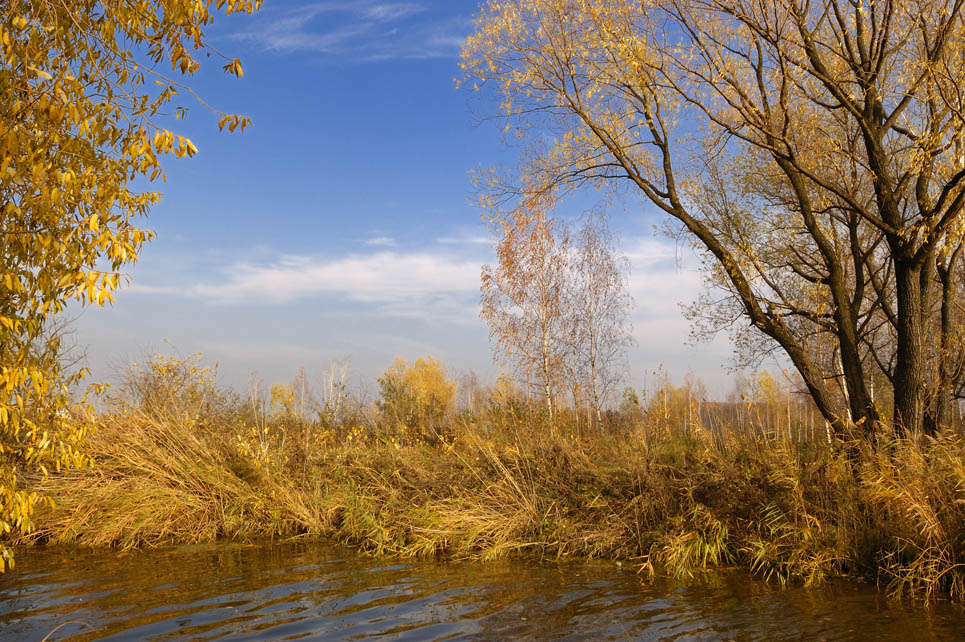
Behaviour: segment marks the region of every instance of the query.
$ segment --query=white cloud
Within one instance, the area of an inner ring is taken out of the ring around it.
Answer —
[[[435,239],[436,250],[407,251],[398,249],[396,240],[385,235],[366,239],[363,244],[372,249],[338,257],[282,255],[262,251],[260,260],[197,266],[209,275],[200,282],[177,284],[164,283],[142,284],[138,282],[123,291],[145,295],[180,295],[219,305],[285,305],[312,299],[338,300],[372,305],[375,313],[386,316],[438,320],[442,322],[478,323],[480,270],[483,263],[493,261],[488,251],[483,249],[491,240],[482,236],[460,235]],[[694,301],[702,287],[701,275],[694,267],[680,262],[672,245],[656,239],[639,237],[624,240],[625,253],[631,264],[629,281],[630,293],[636,304],[633,315],[635,333],[642,344],[651,341],[655,335],[664,336],[669,330],[679,342],[687,339],[689,329],[679,306]]]
[[[394,238],[383,236],[366,239],[364,242],[365,245],[370,246],[393,247],[397,247],[397,243]]]
[[[312,33],[302,30],[300,23],[309,21],[285,20],[270,26],[265,31],[255,34],[241,34],[243,39],[256,41],[267,49],[284,51],[305,50],[333,53],[338,51],[354,39],[367,33],[371,27],[364,24],[346,26],[323,33]]]
[[[425,8],[418,4],[414,3],[381,3],[369,6],[358,2],[351,5],[353,9],[365,17],[368,18],[381,21],[391,21],[400,19],[407,16],[425,11]]]
[[[303,363],[307,361],[322,363],[336,359],[336,355],[330,350],[300,343],[277,342],[267,337],[260,337],[251,341],[233,340],[210,340],[205,342],[204,353],[217,355],[222,358],[243,362],[260,362],[265,363],[281,361],[289,365]]]
[[[493,242],[490,238],[483,236],[461,236],[459,237],[441,237],[436,239],[436,243],[444,245],[488,245]]]
[[[636,305],[632,314],[634,336],[637,346],[630,351],[630,359],[636,378],[662,363],[674,381],[679,381],[689,370],[698,373],[716,396],[729,392],[731,376],[724,367],[730,362],[733,348],[727,336],[721,335],[709,343],[692,344],[690,323],[685,317],[681,306],[691,304],[704,289],[703,276],[699,270],[697,260],[687,251],[679,253],[673,243],[650,238],[625,239],[626,254],[632,263],[628,286]]]
[[[121,292],[125,293],[144,294],[148,295],[159,294],[177,294],[179,289],[169,286],[156,286],[140,284],[135,281],[129,286],[122,289]]]
[[[632,315],[634,337],[640,347],[648,347],[651,352],[668,345],[682,346],[690,341],[690,326],[680,307],[695,301],[703,286],[702,276],[694,266],[680,261],[673,245],[653,239],[639,238],[633,240],[625,254],[630,260],[629,290],[635,304]]]
[[[485,326],[479,317],[479,266],[494,259],[490,249],[471,243],[471,232],[456,230],[451,236],[452,244],[429,238],[426,248],[411,249],[360,245],[354,253],[326,257],[282,255],[265,247],[245,252],[246,261],[237,261],[238,252],[202,252],[188,256],[181,254],[149,254],[136,267],[134,284],[121,290],[117,305],[125,314],[91,310],[82,321],[88,336],[98,336],[105,354],[140,354],[142,337],[171,338],[185,352],[200,350],[225,363],[224,374],[243,388],[247,371],[260,369],[268,381],[290,379],[294,363],[321,364],[350,354],[369,380],[375,378],[396,355],[413,358],[428,353],[451,364],[489,372],[491,366]],[[639,383],[641,374],[663,363],[677,381],[691,368],[723,395],[729,390],[730,375],[722,369],[732,350],[726,337],[694,347],[688,345],[690,327],[679,306],[695,299],[703,284],[688,251],[679,262],[673,243],[648,237],[624,237],[621,244],[632,264],[629,283],[636,305],[633,312],[634,334],[638,344],[629,354],[634,381]]]
[[[214,303],[227,304],[247,303],[284,304],[316,296],[337,296],[353,301],[379,304],[382,312],[395,316],[465,318],[474,303],[479,282],[480,262],[421,252],[379,251],[371,254],[356,254],[328,260],[302,256],[286,256],[265,264],[241,263],[234,265],[224,281],[199,284],[187,289],[186,294]]]
[[[349,336],[343,337],[344,344],[358,353],[371,352],[373,345],[380,346],[382,352],[411,359],[424,355],[431,355],[444,360],[448,352],[436,342],[389,333],[377,333],[372,335],[360,336]]]
[[[634,267],[639,266],[651,265],[655,263],[668,264],[672,262],[678,262],[678,255],[673,244],[650,237],[637,237],[623,240],[624,247],[623,252],[630,260]]]

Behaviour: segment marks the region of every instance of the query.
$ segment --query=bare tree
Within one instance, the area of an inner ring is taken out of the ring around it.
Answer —
[[[576,344],[573,356],[575,370],[589,394],[590,408],[595,415],[598,424],[602,422],[602,407],[611,400],[620,382],[626,373],[626,348],[632,344],[630,311],[633,303],[628,291],[629,260],[618,253],[604,213],[591,211],[584,219],[573,238],[569,313],[573,315],[574,337]]]
[[[345,380],[350,360],[346,359],[331,362],[328,369],[322,373],[322,413],[324,418],[331,426],[338,426],[342,418],[344,402],[346,394]]]

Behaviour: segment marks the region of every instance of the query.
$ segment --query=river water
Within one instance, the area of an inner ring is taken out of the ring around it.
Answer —
[[[49,640],[361,640],[503,640],[874,640],[965,640],[965,612],[947,603],[924,607],[889,602],[872,587],[843,582],[812,590],[801,588],[781,590],[739,572],[721,573],[683,582],[666,579],[645,582],[630,569],[603,562],[446,562],[364,558],[348,550],[315,543],[203,546],[124,552],[44,548],[19,551],[16,569],[0,577],[0,641],[41,641],[56,628]]]

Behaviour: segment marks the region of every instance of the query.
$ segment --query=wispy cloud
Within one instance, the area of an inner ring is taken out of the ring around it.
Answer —
[[[355,2],[322,2],[290,9],[266,10],[250,31],[234,34],[236,38],[255,43],[265,49],[285,52],[302,51],[341,56],[357,61],[375,61],[391,59],[422,59],[455,56],[470,27],[469,17],[442,17],[417,2],[383,2],[359,0]]]
[[[379,251],[369,254],[356,254],[328,260],[303,256],[285,256],[271,262],[259,264],[239,263],[227,270],[223,280],[204,283],[187,288],[185,294],[218,304],[285,304],[318,296],[334,296],[353,301],[378,305],[380,312],[395,316],[442,318],[449,320],[475,320],[477,312],[475,300],[479,282],[480,262],[420,252]]]
[[[397,20],[410,15],[423,12],[425,8],[419,4],[413,3],[380,3],[366,6],[364,2],[361,3],[357,2],[349,5],[351,11],[358,13],[367,18],[378,21],[388,21]]]
[[[459,234],[440,238],[424,249],[399,248],[395,239],[385,235],[362,240],[365,249],[335,258],[262,252],[256,260],[228,261],[222,256],[188,271],[182,271],[176,282],[135,282],[126,292],[150,296],[180,296],[219,306],[247,305],[272,306],[322,302],[330,310],[344,309],[345,304],[361,304],[378,317],[406,318],[463,324],[478,324],[480,266],[494,259],[484,246],[491,240],[481,236]],[[679,344],[688,338],[688,326],[681,313],[680,305],[692,302],[702,289],[702,277],[692,264],[681,265],[673,245],[654,238],[625,238],[624,250],[631,263],[629,286],[636,305],[633,317],[636,335],[641,345],[651,344],[657,339],[671,337]],[[203,272],[200,282],[189,275]]]
[[[491,239],[485,236],[461,236],[455,237],[449,236],[447,237],[441,237],[436,239],[436,243],[443,245],[488,245],[492,243]]]
[[[134,280],[131,285],[123,289],[122,292],[132,293],[146,295],[161,295],[176,294],[178,293],[178,289],[171,286],[157,286],[141,284]]]
[[[363,243],[368,246],[391,247],[397,247],[397,242],[393,238],[385,236],[380,236],[367,239]]]
[[[663,330],[673,328],[686,334],[688,327],[680,309],[681,304],[689,304],[697,297],[703,286],[702,276],[695,266],[681,261],[673,244],[650,238],[631,239],[624,253],[630,261],[629,291],[636,304],[634,316],[635,333],[641,340],[643,335],[653,333],[664,334]]]

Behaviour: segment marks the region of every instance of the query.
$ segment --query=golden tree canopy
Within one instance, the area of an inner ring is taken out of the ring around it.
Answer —
[[[87,305],[105,305],[122,282],[121,267],[134,261],[140,248],[152,235],[135,222],[161,195],[143,187],[163,177],[162,156],[191,156],[197,151],[191,141],[168,129],[172,121],[185,117],[185,108],[171,104],[179,95],[192,92],[177,79],[198,72],[200,55],[218,54],[203,38],[216,13],[254,12],[261,0],[9,0],[0,10],[0,263],[0,531],[29,530],[31,515],[39,497],[22,489],[22,477],[83,462],[76,445],[82,434],[80,424],[68,415],[68,386],[78,378],[64,375],[58,362],[59,338],[49,332],[50,321],[72,299]],[[218,112],[220,128],[243,129],[249,123],[244,117]],[[223,59],[225,72],[240,77],[243,69],[237,59]],[[4,547],[0,561],[13,559]]]
[[[419,358],[411,365],[404,359],[398,357],[379,379],[381,398],[377,405],[383,413],[390,416],[405,428],[428,434],[431,429],[452,410],[455,393],[455,383],[448,378],[444,364],[439,360],[428,356]]]

